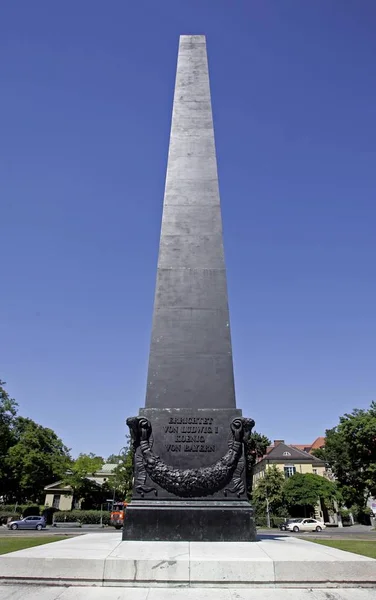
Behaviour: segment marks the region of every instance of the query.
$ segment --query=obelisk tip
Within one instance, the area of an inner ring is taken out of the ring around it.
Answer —
[[[194,44],[206,44],[206,36],[204,35],[191,35],[183,34],[185,35],[180,35],[180,44],[187,44],[185,43]]]

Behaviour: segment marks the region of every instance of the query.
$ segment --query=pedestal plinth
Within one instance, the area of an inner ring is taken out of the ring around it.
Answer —
[[[131,504],[127,507],[123,532],[123,540],[208,541],[253,541],[256,537],[253,511],[247,499],[245,443],[254,422],[241,417],[241,411],[236,409],[142,409],[139,417],[128,420],[135,449],[135,465],[134,492]]]
[[[214,502],[191,501],[183,502],[161,502],[135,501],[127,508],[122,540],[155,541],[201,541],[205,542],[214,541],[226,542],[239,541],[256,541],[256,532],[252,507],[246,501]]]

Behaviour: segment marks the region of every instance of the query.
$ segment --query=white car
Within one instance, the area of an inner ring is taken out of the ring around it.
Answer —
[[[285,528],[289,531],[297,532],[302,531],[315,531],[319,532],[326,528],[325,524],[322,522],[312,518],[307,518],[303,519],[294,519],[294,522],[288,523]]]

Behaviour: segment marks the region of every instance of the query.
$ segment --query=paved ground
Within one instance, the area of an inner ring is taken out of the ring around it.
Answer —
[[[376,591],[376,560],[325,546],[310,543],[296,537],[265,535],[258,542],[220,543],[172,542],[121,542],[121,532],[105,534],[99,533],[72,537],[54,544],[42,545],[0,556],[0,577],[3,584],[65,585],[102,586],[108,587],[127,586],[189,588],[216,587],[220,589],[242,587],[246,589],[250,587],[276,589],[280,586],[307,588],[328,584],[353,587],[365,583],[372,584]]]
[[[323,539],[324,538],[329,539],[376,540],[376,531],[369,527],[361,525],[355,525],[351,527],[337,528],[328,528],[322,532],[318,533],[315,532],[311,533],[303,532],[298,534],[287,532],[280,532],[279,530],[259,529],[258,532],[261,535],[272,535],[279,536],[283,535]],[[111,533],[115,534],[119,532],[111,527],[100,528],[99,525],[79,528],[75,527],[70,528],[58,527],[49,527],[39,532],[35,530],[23,530],[11,531],[4,527],[0,527],[0,538],[3,536],[24,536],[28,537],[32,536],[51,535],[82,535],[88,533]]]
[[[374,600],[376,596],[376,580],[371,588],[346,588],[326,587],[328,581],[345,581],[343,573],[353,575],[348,580],[353,587],[359,581],[374,581],[373,560],[362,557],[357,557],[332,549],[305,543],[290,536],[271,535],[269,531],[258,544],[246,544],[248,549],[238,548],[235,556],[229,562],[229,550],[225,548],[196,548],[194,543],[189,550],[190,564],[186,564],[187,552],[182,553],[173,548],[173,557],[168,549],[154,548],[130,548],[131,561],[127,560],[127,548],[122,548],[120,532],[107,531],[105,537],[99,529],[93,536],[93,544],[87,536],[74,538],[47,547],[59,549],[56,562],[52,557],[46,546],[18,553],[1,557],[4,562],[2,574],[6,578],[8,569],[12,576],[19,576],[32,580],[41,568],[40,560],[44,555],[48,559],[41,571],[44,577],[49,576],[49,586],[23,583],[0,584],[0,600]],[[65,575],[67,571],[67,556],[70,561],[69,568],[70,577],[65,586],[54,586],[63,577],[57,568],[59,560],[63,558]],[[176,580],[177,587],[147,587],[153,579],[163,586]],[[306,581],[314,587],[321,580],[323,587],[300,588],[296,587]],[[7,564],[19,560],[24,561],[16,574],[14,564]],[[117,587],[121,581],[132,586],[137,582],[140,587]],[[71,586],[72,581],[79,582],[79,575],[84,586]],[[225,572],[229,578],[228,588],[223,586]],[[189,580],[191,587],[181,587],[181,582]],[[78,554],[73,552],[76,545],[83,546]],[[269,578],[259,576],[269,568]],[[188,574],[188,579],[181,579],[182,570]],[[98,558],[108,556],[104,566]],[[82,556],[93,563],[85,565]],[[273,587],[275,585],[289,585],[289,588]],[[260,581],[259,586],[251,588],[255,581]],[[284,560],[287,553],[290,557],[289,564]],[[191,560],[192,554],[197,554],[197,560]],[[109,587],[100,587],[104,580]],[[219,587],[200,587],[214,585],[219,582]],[[89,582],[99,587],[87,587]],[[339,580],[336,567],[340,567]],[[34,565],[31,556],[37,559]]]
[[[236,589],[200,588],[189,589],[167,588],[141,588],[61,587],[27,586],[0,586],[0,600],[375,600],[375,589],[332,589],[274,589],[270,588],[256,589],[248,589],[240,588]]]

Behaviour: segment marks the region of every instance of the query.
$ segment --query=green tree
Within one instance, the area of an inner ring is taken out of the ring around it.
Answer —
[[[129,439],[128,442],[120,455],[111,455],[112,461],[113,462],[118,464],[114,471],[112,476],[108,481],[108,486],[110,489],[115,500],[119,500],[130,501],[132,496],[133,480],[133,467],[134,451]]]
[[[348,507],[355,505],[361,509],[366,506],[367,500],[370,495],[376,497],[376,402],[372,402],[369,410],[356,409],[350,414],[342,416],[338,425],[332,429],[326,431],[326,443],[324,451],[325,460],[331,468],[340,485],[345,503]]]
[[[305,511],[314,507],[318,504],[322,503],[327,507],[333,507],[333,501],[339,499],[339,495],[337,487],[335,483],[319,475],[309,473],[307,474],[297,473],[285,481],[283,492],[286,503],[289,506],[290,510],[294,507],[304,507]]]
[[[73,496],[74,500],[81,501],[81,507],[87,509],[99,506],[105,499],[107,489],[94,480],[95,475],[102,467],[104,463],[103,458],[92,453],[87,454],[81,453],[75,460],[71,461],[69,468],[64,475],[63,479],[64,483],[72,488]]]
[[[257,460],[263,457],[266,453],[267,447],[271,445],[271,441],[266,435],[260,434],[255,431],[251,433],[247,441],[246,448],[247,474],[247,480],[248,494],[250,495],[252,490],[252,486],[253,472],[254,466]]]
[[[262,520],[265,515],[267,518],[267,525],[270,526],[270,516],[280,516],[283,509],[283,499],[284,501],[283,491],[285,479],[283,472],[274,465],[265,470],[265,476],[259,479],[252,493],[252,503],[258,518]]]
[[[15,485],[7,459],[8,453],[10,448],[15,442],[14,429],[14,425],[17,413],[17,404],[15,400],[11,398],[5,389],[5,382],[0,379],[0,496],[6,501],[12,500],[13,495],[12,491]]]
[[[9,448],[5,462],[10,471],[12,479],[16,483],[13,493],[17,502],[30,501],[42,503],[44,495],[44,486],[64,475],[70,460],[69,451],[53,430],[44,427],[27,418],[20,417],[15,418],[13,426],[13,445]]]
[[[121,456],[121,455],[112,454],[106,459],[106,463],[114,464],[118,464],[120,462]]]
[[[312,450],[311,453],[312,455],[321,460],[325,462],[327,462],[327,458],[325,450],[325,447],[321,447],[323,448],[317,448]]]

